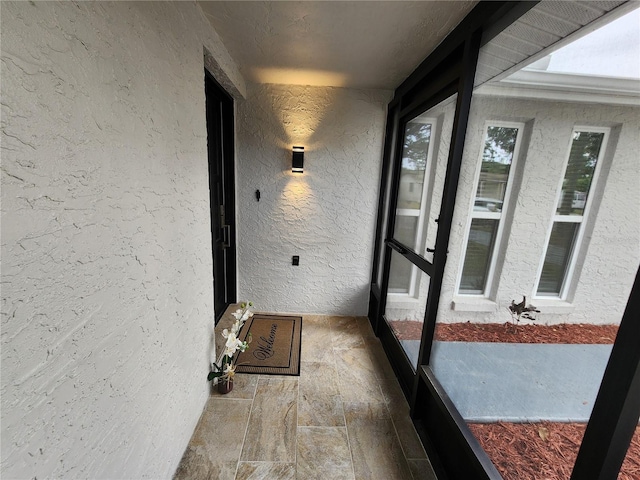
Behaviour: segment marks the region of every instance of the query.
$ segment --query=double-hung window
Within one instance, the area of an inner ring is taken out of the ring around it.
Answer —
[[[495,266],[495,252],[499,247],[504,221],[504,213],[508,205],[515,167],[523,134],[524,124],[516,123],[488,122],[485,126],[483,148],[480,159],[480,164],[475,183],[476,187],[471,210],[470,221],[458,287],[458,294],[487,296],[491,288],[491,280]]]
[[[570,149],[562,182],[559,188],[558,197],[549,234],[536,288],[536,297],[555,297],[566,299],[567,289],[575,267],[577,250],[583,235],[585,219],[588,214],[597,177],[602,161],[609,129],[589,127],[577,127],[573,129]]]

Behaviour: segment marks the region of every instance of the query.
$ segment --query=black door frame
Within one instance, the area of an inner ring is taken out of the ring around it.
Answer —
[[[214,307],[215,323],[217,324],[229,304],[236,302],[237,291],[236,282],[236,231],[235,218],[234,113],[234,100],[215,79],[205,67],[205,87],[207,118],[208,153],[212,239],[212,250],[214,274]],[[215,178],[221,179],[216,186],[212,184]],[[220,274],[223,278],[216,278],[216,271]],[[216,304],[216,298],[223,300]],[[222,241],[222,247],[218,245]]]
[[[388,109],[381,184],[378,204],[379,210],[375,240],[373,265],[368,316],[376,333],[381,339],[407,397],[414,397],[417,373],[414,373],[401,346],[382,318],[385,310],[388,271],[390,264],[391,250],[398,252],[429,275],[443,275],[434,267],[439,266],[442,272],[445,266],[451,219],[456,196],[459,171],[462,153],[471,94],[476,66],[477,50],[489,41],[538,2],[489,1],[479,3],[472,11],[436,49],[418,67],[397,89]],[[445,182],[449,185],[442,196],[448,200],[442,204],[433,263],[426,261],[385,232],[393,232],[395,207],[399,174],[397,166],[400,162],[403,138],[401,134],[407,121],[455,93],[458,94],[454,123],[453,139],[457,144],[452,143]],[[425,323],[423,343],[430,346],[435,326],[435,315],[442,279],[431,283],[428,302],[432,307],[433,322],[429,322],[429,309],[425,314]],[[376,281],[381,267],[385,273],[381,285]],[[421,353],[420,358],[428,358],[428,354]]]
[[[446,99],[457,92],[456,84],[441,82],[437,85],[442,88],[438,91],[424,103],[417,108],[403,109],[407,112],[399,118],[398,133],[395,137],[394,151],[396,155],[391,163],[395,166],[391,173],[390,194],[387,215],[387,237],[384,241],[385,249],[385,257],[383,267],[383,282],[380,290],[381,294],[379,317],[377,321],[377,332],[386,348],[393,353],[394,357],[401,360],[395,362],[396,372],[400,384],[407,396],[411,395],[414,389],[413,385],[416,375],[404,350],[385,319],[386,295],[393,251],[402,256],[422,272],[430,277],[427,306],[435,302],[437,308],[439,294],[435,296],[434,287],[441,285],[442,277],[434,267],[437,263],[436,258],[443,264],[446,258],[446,249],[437,248],[441,243],[436,242],[434,249],[434,262],[430,262],[407,246],[395,239],[392,234],[395,228],[395,211],[398,199],[401,168],[399,168],[403,149],[404,135],[407,124],[417,115]],[[438,218],[438,233],[443,227],[442,218]],[[445,191],[450,178],[445,178]],[[424,314],[427,319],[428,309]]]
[[[374,330],[381,340],[386,353],[409,402],[413,421],[439,478],[501,479],[500,475],[475,438],[429,367],[429,360],[435,329],[437,309],[449,238],[479,49],[538,2],[488,2],[482,1],[414,72],[398,88],[388,110],[381,183],[368,316]],[[433,264],[429,263],[392,238],[395,202],[397,195],[397,173],[402,143],[401,133],[408,119],[426,110],[445,98],[444,94],[451,91],[452,82],[458,95]],[[602,383],[574,468],[572,480],[615,478],[626,453],[640,414],[640,290],[640,280],[637,276]],[[392,249],[432,275],[436,281],[430,284],[417,371],[410,382],[413,371],[403,350],[383,318]],[[379,270],[383,268],[382,283],[378,282]]]

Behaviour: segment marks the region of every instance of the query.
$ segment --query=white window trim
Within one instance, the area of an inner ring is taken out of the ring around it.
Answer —
[[[422,187],[420,209],[402,209],[396,208],[396,216],[417,216],[416,233],[414,240],[416,246],[415,251],[420,255],[422,251],[427,232],[425,226],[425,220],[427,216],[427,206],[431,207],[431,197],[433,192],[429,192],[429,186],[432,180],[433,162],[433,154],[435,147],[435,140],[437,139],[438,119],[434,117],[423,118],[417,117],[410,121],[431,125],[431,131],[428,151],[427,152],[427,161],[425,167],[425,174]],[[407,293],[391,292],[388,294],[400,297],[418,298],[419,292],[419,285],[420,271],[416,266],[412,264],[411,273],[409,284],[409,289]]]
[[[504,226],[504,218],[512,208],[511,196],[513,189],[513,180],[517,167],[525,126],[523,122],[507,122],[486,120],[484,125],[479,157],[476,163],[476,171],[474,177],[473,188],[467,217],[468,219],[463,243],[461,260],[459,264],[456,286],[455,295],[462,297],[489,298],[494,284],[494,276],[497,260],[496,252],[501,248]],[[516,138],[512,161],[510,168],[501,212],[475,212],[474,208],[480,177],[487,131],[490,126],[496,127],[517,128],[518,132]],[[471,226],[473,219],[493,219],[498,220],[498,227],[494,244],[491,251],[491,258],[487,274],[487,279],[483,293],[470,293],[461,291],[460,287]]]
[[[603,161],[607,148],[611,129],[606,127],[576,125],[572,130],[563,166],[562,173],[558,185],[550,221],[545,240],[545,245],[538,268],[532,297],[535,299],[566,302],[569,294],[569,288],[572,283],[578,255],[581,249],[586,224],[594,197],[594,193],[597,186]],[[604,133],[588,195],[582,215],[560,215],[556,214],[562,192],[562,188],[568,165],[571,150],[573,143],[573,136],[577,132]],[[578,231],[572,244],[569,262],[559,295],[549,294],[537,294],[553,227],[556,222],[569,223],[579,223]]]

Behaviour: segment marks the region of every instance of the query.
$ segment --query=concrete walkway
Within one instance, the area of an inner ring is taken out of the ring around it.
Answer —
[[[439,380],[465,420],[472,422],[530,422],[543,420],[563,422],[586,422],[590,415],[611,350],[613,345],[520,344],[471,342],[436,342],[433,349],[431,366]],[[403,340],[402,344],[415,366],[419,342]]]

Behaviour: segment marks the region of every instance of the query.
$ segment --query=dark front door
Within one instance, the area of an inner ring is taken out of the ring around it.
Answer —
[[[216,324],[230,303],[236,302],[235,239],[234,171],[233,130],[233,100],[212,77],[209,73],[205,72],[206,113],[208,152],[210,201],[213,265],[213,277],[214,305]]]

